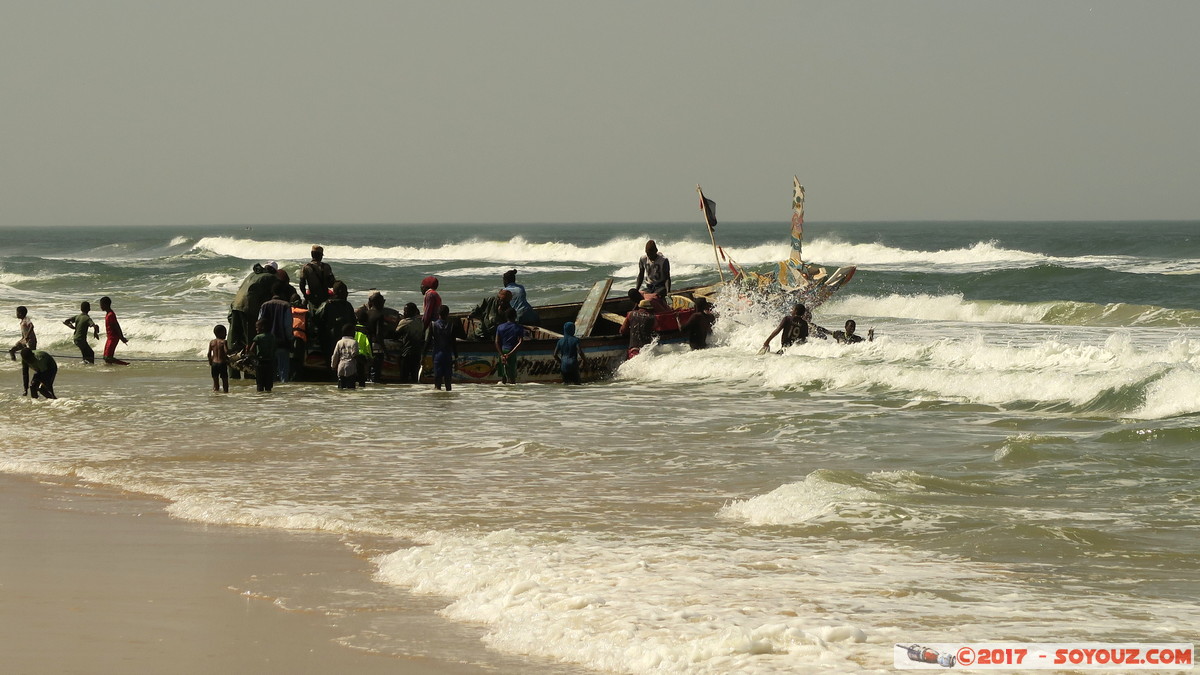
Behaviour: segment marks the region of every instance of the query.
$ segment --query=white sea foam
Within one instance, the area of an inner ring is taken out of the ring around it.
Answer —
[[[767,525],[810,523],[837,513],[840,507],[848,504],[856,506],[880,499],[877,494],[868,490],[824,479],[818,472],[806,477],[804,481],[784,485],[767,494],[744,500],[735,501],[722,508],[718,516],[757,526]]]
[[[1126,612],[1119,603],[1081,603],[1032,589],[1002,568],[891,546],[831,540],[729,546],[715,541],[632,546],[580,535],[565,539],[531,536],[508,530],[480,536],[436,535],[430,545],[403,549],[377,559],[379,580],[421,593],[452,597],[445,616],[487,626],[486,643],[502,651],[542,656],[604,671],[713,673],[858,672],[878,670],[881,652],[894,641],[912,639],[908,625],[938,625],[939,635],[968,637],[982,625],[1005,633],[1010,622],[1020,622],[1026,639],[1070,629],[1073,622],[1086,621],[1090,630],[1120,629]],[[1038,629],[1030,631],[1026,619],[1039,616]],[[952,616],[971,616],[971,621],[946,622]],[[1045,606],[1057,607],[1053,617],[1045,616]]]
[[[215,292],[232,294],[236,292],[240,286],[242,279],[234,275],[226,273],[215,272],[213,273],[203,273],[193,277],[190,281],[201,286],[207,290]]]
[[[975,323],[1067,325],[1094,326],[1200,326],[1200,311],[1118,303],[1103,305],[1092,303],[1063,301],[1028,303],[965,300],[962,294],[932,295],[927,294],[868,296],[842,293],[821,307],[820,315],[838,314],[855,317],[891,317],[915,320]]]
[[[790,348],[782,355],[755,355],[775,322],[748,310],[730,313],[733,320],[718,322],[714,337],[716,346],[696,353],[670,346],[656,346],[622,365],[617,375],[624,379],[681,384],[699,382],[744,382],[771,390],[809,389],[860,395],[882,391],[908,398],[966,402],[1006,407],[1046,406],[1064,403],[1082,410],[1112,392],[1131,391],[1146,383],[1163,378],[1150,388],[1147,405],[1110,411],[1121,416],[1150,417],[1200,410],[1197,397],[1186,387],[1195,382],[1194,370],[1200,370],[1199,344],[1186,338],[1176,339],[1169,349],[1139,347],[1128,334],[1111,334],[1102,344],[1070,343],[1050,338],[1025,345],[987,342],[980,335],[910,342],[886,334],[869,343],[848,346],[817,339]],[[1118,405],[1129,406],[1128,396]]]
[[[1028,304],[1001,302],[967,301],[962,294],[932,295],[928,294],[873,296],[847,294],[837,296],[822,307],[821,314],[841,314],[858,317],[893,317],[920,320],[1009,323],[1040,323],[1054,303],[1040,303]]]
[[[1027,267],[1055,260],[1042,254],[1003,248],[993,241],[982,241],[965,248],[930,251],[903,249],[876,243],[856,244],[819,240],[805,246],[806,258],[814,260],[855,261],[860,265],[881,269],[910,269],[915,266],[994,267]]]
[[[0,284],[9,285],[29,281],[37,280],[40,278],[14,273],[0,272]]]
[[[981,241],[963,248],[930,251],[899,248],[878,243],[849,243],[818,237],[805,242],[805,258],[827,266],[853,265],[878,270],[927,270],[932,268],[962,270],[1029,267],[1046,264],[1086,268],[1106,268],[1129,272],[1155,273],[1187,271],[1190,266],[1173,262],[1159,264],[1127,256],[1092,256],[1058,257],[1032,252],[1004,248],[993,241]],[[571,261],[595,264],[628,265],[639,256],[644,246],[645,237],[617,237],[598,245],[582,246],[565,242],[531,242],[521,235],[506,239],[473,238],[436,246],[347,246],[332,244],[325,247],[325,255],[329,260],[368,261],[384,264],[412,261],[505,260],[508,265],[540,261]],[[205,237],[194,243],[193,250],[249,260],[289,260],[299,264],[309,260],[310,243],[304,242],[260,240],[237,237]],[[711,242],[695,239],[672,241],[658,239],[660,248],[676,268],[681,265],[693,265],[710,270],[714,262]],[[730,246],[723,248],[729,258],[744,266],[758,266],[787,259],[791,249],[786,241],[744,247]]]
[[[603,671],[634,672],[747,673],[804,672],[818,665],[859,673],[858,657],[875,650],[866,644],[871,638],[850,612],[824,604],[832,589],[816,594],[817,585],[844,577],[854,555],[844,555],[841,570],[821,554],[805,558],[792,552],[737,550],[697,545],[628,547],[578,536],[566,541],[524,535],[510,530],[479,537],[440,535],[430,545],[401,550],[377,559],[379,580],[407,587],[416,592],[449,596],[455,601],[443,611],[450,618],[487,625],[486,643],[502,651],[531,654],[572,662]],[[882,553],[894,561],[905,555]]]
[[[493,276],[498,278],[514,266],[505,264],[485,267],[467,267],[438,271],[438,277],[452,277]],[[577,272],[587,272],[589,268],[580,266],[550,265],[541,265],[539,266],[523,266],[518,269],[519,281],[527,275],[542,273]]]
[[[1143,404],[1128,414],[1131,419],[1159,419],[1200,412],[1200,371],[1195,364],[1173,370],[1148,386]]]

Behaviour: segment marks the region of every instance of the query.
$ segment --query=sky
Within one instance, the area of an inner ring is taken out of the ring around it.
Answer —
[[[915,220],[1200,220],[1200,51],[1195,42],[1200,2],[980,1],[573,1],[313,2],[305,0],[38,2],[6,0],[0,7],[0,227],[63,225],[673,222],[700,221],[695,185],[717,202],[721,221],[789,221],[793,174],[807,186],[807,222]]]

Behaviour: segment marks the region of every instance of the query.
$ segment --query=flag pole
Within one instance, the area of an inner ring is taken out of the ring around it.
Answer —
[[[699,184],[697,184],[696,188],[700,198],[700,202],[701,210],[704,216],[706,227],[709,231],[714,253],[714,260],[722,283],[725,283],[725,280],[716,243],[714,229],[708,224],[711,222],[707,211],[707,207],[703,193]]]

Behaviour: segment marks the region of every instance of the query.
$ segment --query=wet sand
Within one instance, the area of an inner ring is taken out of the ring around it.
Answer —
[[[247,590],[259,586],[288,589],[288,595],[300,597],[333,578],[351,584],[371,584],[369,562],[354,554],[334,535],[193,524],[169,517],[162,502],[121,492],[86,487],[58,479],[0,475],[0,645],[4,673],[243,673],[460,673],[505,672],[515,665],[471,643],[471,637],[426,609],[394,608],[391,625],[415,633],[414,645],[427,644],[430,658],[407,658],[339,645],[354,628],[354,619],[341,626],[328,613],[290,604],[285,599]],[[449,639],[464,650],[450,661],[437,658],[438,643]]]

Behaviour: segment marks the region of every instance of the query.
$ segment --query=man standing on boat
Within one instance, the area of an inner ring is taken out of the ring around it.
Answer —
[[[656,294],[658,298],[665,300],[670,291],[671,285],[671,278],[669,262],[666,256],[659,253],[655,240],[648,240],[645,249],[646,255],[640,258],[637,282],[634,288],[641,290],[644,281],[646,285],[645,294]]]
[[[319,245],[313,245],[311,251],[312,260],[303,267],[300,274],[300,291],[308,302],[310,310],[315,310],[330,297],[330,289],[335,281],[331,267],[323,261],[323,247]]]

